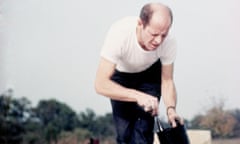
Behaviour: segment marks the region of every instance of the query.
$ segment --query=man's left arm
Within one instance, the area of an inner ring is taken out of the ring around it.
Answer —
[[[166,111],[168,118],[169,122],[171,123],[173,127],[176,127],[176,123],[175,120],[179,120],[183,125],[183,120],[179,117],[176,111],[177,98],[175,84],[174,85],[173,74],[173,64],[168,64],[170,65],[162,65],[162,81],[161,88],[163,100],[166,107]]]

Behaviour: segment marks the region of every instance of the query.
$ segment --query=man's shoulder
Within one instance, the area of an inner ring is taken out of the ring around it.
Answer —
[[[114,22],[110,28],[108,35],[110,37],[115,38],[117,37],[119,41],[123,40],[127,37],[130,36],[128,35],[135,31],[137,23],[137,17],[124,17]]]
[[[138,18],[139,17],[133,16],[124,16],[126,17],[122,17],[115,21],[115,23],[119,23],[132,22],[136,22]]]
[[[126,16],[128,17],[123,17],[115,21],[112,26],[114,28],[124,28],[122,29],[134,27],[136,26],[138,17],[134,16]]]

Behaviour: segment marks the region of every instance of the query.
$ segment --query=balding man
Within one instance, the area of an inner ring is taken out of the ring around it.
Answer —
[[[176,92],[173,77],[173,65],[176,55],[176,42],[169,30],[172,24],[173,19],[171,9],[160,3],[148,3],[141,8],[140,17],[126,17],[114,23],[109,30],[102,48],[99,66],[96,75],[95,87],[96,92],[110,98],[112,107],[113,115],[117,133],[117,144],[153,144],[153,138],[154,116],[158,115],[159,103],[160,98],[162,95],[167,111],[168,120],[174,127],[176,126],[175,119],[182,120],[176,112]]]

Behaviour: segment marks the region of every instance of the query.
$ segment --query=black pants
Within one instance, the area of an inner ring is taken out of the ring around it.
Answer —
[[[111,103],[113,112],[113,116],[117,133],[117,144],[153,144],[153,133],[154,119],[151,114],[144,111],[137,103],[133,102],[125,102],[121,101],[111,100]],[[161,64],[160,60],[156,61],[151,67],[146,70],[142,72],[136,73],[128,73],[120,72],[116,70],[111,79],[116,82],[125,87],[126,87],[138,90],[156,97],[160,100],[161,89]]]

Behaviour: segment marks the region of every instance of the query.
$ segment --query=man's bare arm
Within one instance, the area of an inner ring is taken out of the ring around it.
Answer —
[[[177,98],[176,95],[176,91],[173,79],[173,64],[169,64],[171,65],[163,65],[162,68],[162,94],[164,102],[166,106],[167,107],[172,106],[176,107]]]
[[[170,122],[173,126],[174,128],[176,125],[175,119],[176,121],[176,119],[180,120],[181,123],[183,123],[181,118],[177,115],[176,110],[177,98],[176,94],[176,90],[173,78],[173,64],[169,64],[171,65],[163,65],[162,68],[162,94],[163,98],[166,108],[167,111],[166,112],[168,116],[168,118]]]
[[[148,111],[150,106],[150,104],[153,108],[152,114],[155,115],[158,113],[158,102],[157,98],[139,91],[122,86],[115,82],[111,80],[111,76],[113,75],[116,65],[109,61],[103,58],[101,58],[100,61],[96,76],[95,85],[95,89],[97,93],[105,96],[115,100],[126,101],[132,102],[136,102],[146,110],[144,111]]]
[[[96,76],[95,85],[96,92],[100,94],[108,97],[115,100],[136,102],[136,97],[133,90],[126,88],[116,83],[110,79],[114,72],[115,68],[115,64],[114,64],[107,60],[103,58],[101,58],[97,72]]]

